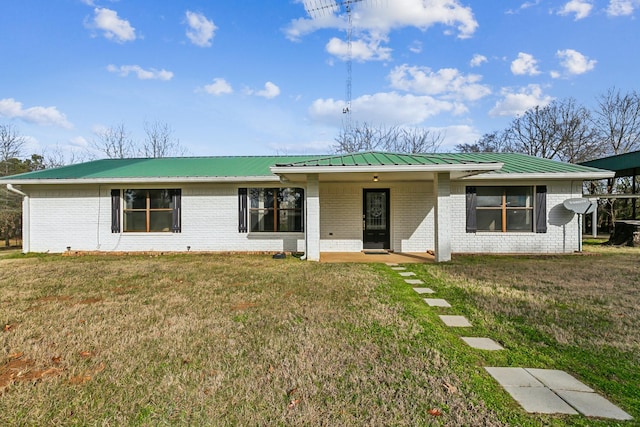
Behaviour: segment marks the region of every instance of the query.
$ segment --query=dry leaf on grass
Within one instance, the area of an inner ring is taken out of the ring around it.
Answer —
[[[83,357],[87,357],[87,358],[92,356],[93,354],[91,352],[87,351],[83,351],[79,352],[79,355]]]
[[[449,394],[453,394],[457,393],[458,390],[457,387],[445,381],[444,384],[445,388]]]
[[[6,324],[5,323],[3,331],[4,329],[4,333],[5,332],[11,331],[15,326],[15,324]]]
[[[428,413],[433,416],[437,417],[442,415],[442,413],[439,409],[435,408],[431,408],[433,409],[428,410]]]
[[[294,399],[292,400],[291,400],[287,407],[289,408],[287,409],[292,409],[297,406],[300,402],[300,399]]]
[[[56,365],[61,363],[62,357],[60,356],[53,356],[51,359],[54,364],[56,364]]]
[[[18,352],[16,353],[11,354],[7,357],[9,357],[9,359],[17,359],[21,358],[24,354],[24,352]]]

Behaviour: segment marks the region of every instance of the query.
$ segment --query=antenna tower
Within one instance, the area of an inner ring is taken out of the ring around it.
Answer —
[[[352,33],[353,29],[352,14],[352,5],[365,0],[307,0],[303,2],[308,15],[315,19],[322,16],[331,15],[343,9],[347,16],[347,53],[346,64],[347,72],[345,100],[346,104],[342,111],[346,118],[345,123],[346,132],[351,132],[352,122],[351,116],[352,108],[351,104],[352,98]]]

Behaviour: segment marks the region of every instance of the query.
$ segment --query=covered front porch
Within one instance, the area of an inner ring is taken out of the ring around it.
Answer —
[[[305,187],[305,248],[306,260],[336,262],[341,259],[350,262],[397,262],[393,261],[379,261],[379,257],[401,256],[400,262],[450,261],[451,257],[451,220],[454,215],[451,205],[451,181],[499,169],[504,165],[498,162],[479,162],[448,158],[436,155],[406,155],[382,153],[359,153],[273,166],[271,170],[283,183]],[[365,249],[385,249],[398,254],[388,255],[365,253]],[[370,209],[369,194],[380,196],[374,209]],[[372,215],[386,220],[376,224],[371,219]],[[377,228],[375,233],[370,233],[373,228],[384,223],[386,228]],[[372,234],[378,235],[378,240],[370,240]],[[427,250],[432,250],[433,256],[428,255]]]

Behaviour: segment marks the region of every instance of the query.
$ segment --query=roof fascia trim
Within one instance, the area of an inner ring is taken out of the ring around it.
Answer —
[[[500,170],[505,164],[494,161],[493,163],[470,164],[464,164],[418,165],[376,165],[320,166],[274,166],[270,168],[271,172],[275,174],[310,174],[321,173],[325,174],[336,173],[373,172],[449,172],[465,171],[487,172]]]
[[[54,185],[58,184],[62,185],[71,184],[136,184],[177,183],[231,183],[254,182],[280,182],[280,177],[273,175],[268,176],[213,177],[162,177],[140,178],[80,178],[58,179],[24,179],[8,180],[2,183],[18,185]]]
[[[511,173],[489,174],[485,174],[462,178],[462,180],[494,180],[517,179],[571,179],[594,180],[610,178],[614,176],[614,172],[563,172],[559,173],[551,172],[545,173]]]

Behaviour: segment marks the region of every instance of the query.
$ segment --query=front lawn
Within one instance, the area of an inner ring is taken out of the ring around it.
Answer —
[[[508,351],[490,354],[469,348],[459,338],[460,332],[445,327],[436,316],[442,309],[429,308],[402,278],[383,264],[320,264],[293,259],[275,260],[267,256],[229,255],[97,256],[74,257],[9,255],[0,260],[0,425],[513,425],[613,425],[579,416],[526,415],[483,370],[482,366],[520,366],[564,369],[578,377],[636,417],[640,417],[638,341],[640,296],[637,287],[639,251],[626,254],[530,258],[459,257],[449,264],[407,265],[451,303],[457,314],[466,314],[474,324],[473,333],[487,335],[504,344]],[[602,267],[606,260],[623,265],[620,277],[635,276],[615,286],[598,278],[590,287],[577,273]]]

